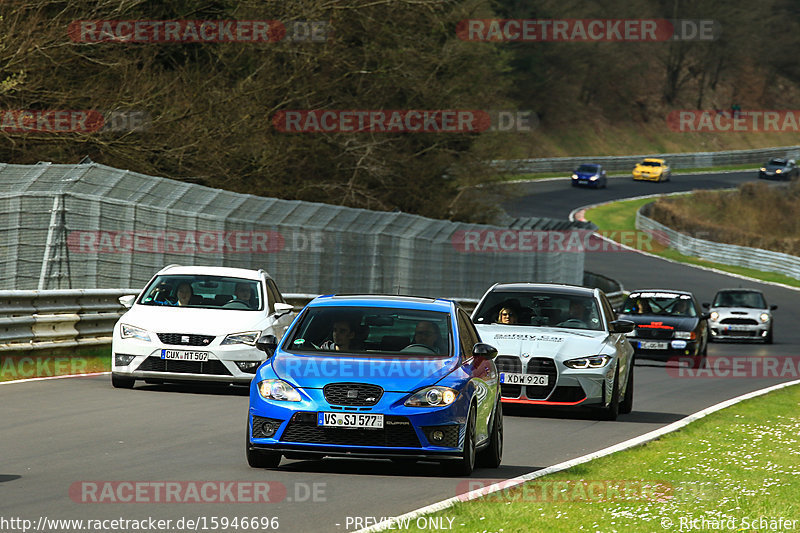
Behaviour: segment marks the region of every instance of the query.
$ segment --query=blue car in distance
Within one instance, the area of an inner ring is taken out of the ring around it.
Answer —
[[[398,296],[332,296],[320,296],[308,304],[293,322],[279,344],[272,335],[261,336],[256,345],[269,355],[251,382],[246,449],[248,464],[256,468],[277,468],[283,456],[290,459],[320,459],[327,456],[387,458],[400,463],[427,460],[441,462],[449,475],[469,475],[476,465],[497,468],[502,460],[503,424],[495,348],[482,342],[467,313],[451,300]]]
[[[573,173],[571,177],[571,185],[575,187],[582,186],[597,188],[605,188],[607,185],[607,178],[606,171],[598,164],[581,164]]]

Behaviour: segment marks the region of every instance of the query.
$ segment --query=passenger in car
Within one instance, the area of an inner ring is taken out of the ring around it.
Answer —
[[[504,307],[500,309],[498,315],[497,322],[503,324],[517,324],[517,314],[514,309],[508,307]]]

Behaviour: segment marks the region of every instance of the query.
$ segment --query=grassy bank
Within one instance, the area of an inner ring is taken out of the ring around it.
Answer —
[[[681,430],[644,445],[608,456],[469,502],[464,502],[433,515],[451,521],[453,532],[570,532],[574,531],[621,532],[686,531],[691,529],[703,531],[720,530],[770,531],[800,529],[800,505],[796,497],[797,480],[800,475],[800,386],[794,386],[745,401],[696,421]],[[757,520],[795,520],[793,528],[775,529]]]
[[[672,249],[667,248],[660,244],[644,238],[637,249],[668,259],[690,264],[712,268],[731,273],[770,282],[780,283],[791,286],[800,287],[800,280],[776,273],[760,271],[748,268],[726,265],[684,255]],[[608,232],[611,239],[620,232],[635,232],[635,215],[638,209],[645,204],[654,201],[650,198],[615,202],[587,210],[585,217],[597,225],[600,232]],[[627,245],[636,244],[626,240]]]
[[[110,371],[111,367],[111,345],[106,345],[71,348],[63,348],[0,352],[0,382],[41,377],[49,377],[63,375],[92,373]]]

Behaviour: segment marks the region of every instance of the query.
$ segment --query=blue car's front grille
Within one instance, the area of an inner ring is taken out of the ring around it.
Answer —
[[[409,419],[405,417],[388,415],[384,417],[384,428],[369,430],[319,427],[316,423],[316,413],[295,413],[287,426],[280,439],[283,442],[354,446],[372,446],[421,448],[418,437]]]
[[[151,356],[144,360],[137,370],[141,371],[162,372],[217,375],[232,375],[220,360],[209,360],[204,362],[190,361],[170,360],[162,359],[158,357]]]
[[[333,383],[325,386],[323,390],[326,401],[332,405],[357,406],[371,406],[377,404],[384,392],[380,386],[361,383]]]

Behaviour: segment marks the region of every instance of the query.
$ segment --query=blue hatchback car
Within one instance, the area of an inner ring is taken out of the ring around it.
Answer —
[[[607,185],[607,176],[606,172],[600,164],[582,164],[577,168],[574,171],[571,177],[571,183],[573,187],[582,186],[597,188],[605,188]]]
[[[259,468],[276,468],[283,457],[302,459],[334,456],[387,458],[400,462],[431,460],[443,463],[448,474],[469,475],[476,464],[496,468],[501,463],[503,443],[503,423],[498,374],[494,361],[496,349],[482,342],[467,313],[451,300],[396,296],[331,296],[316,297],[295,319],[279,345],[273,336],[263,336],[256,345],[270,356],[259,368],[251,383],[246,449],[249,466]]]

